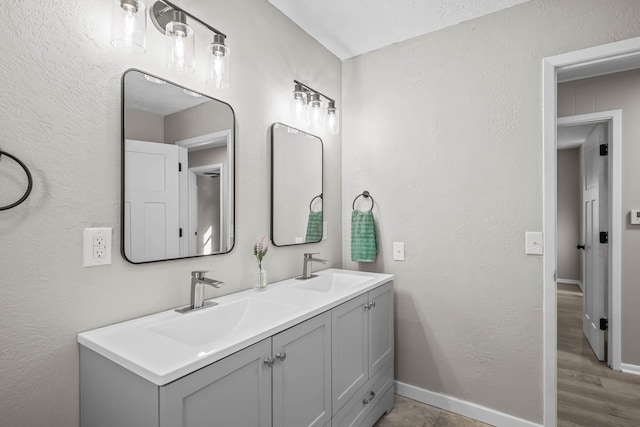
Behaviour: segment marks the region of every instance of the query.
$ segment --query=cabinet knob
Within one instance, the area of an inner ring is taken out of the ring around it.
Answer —
[[[370,397],[367,399],[366,397],[363,401],[363,404],[368,404],[373,400],[375,396],[375,392],[373,391],[370,392]]]
[[[279,352],[274,356],[281,361],[284,361],[286,358],[286,352],[282,352],[282,353]]]
[[[371,305],[369,303],[365,303],[367,304],[364,304],[364,309],[367,310],[371,308]]]
[[[371,306],[369,307],[374,307],[376,306],[376,302],[374,301],[372,301],[369,305]]]
[[[272,357],[268,357],[268,358],[264,360],[264,365],[265,363],[268,367],[272,367],[275,361],[276,360]]]

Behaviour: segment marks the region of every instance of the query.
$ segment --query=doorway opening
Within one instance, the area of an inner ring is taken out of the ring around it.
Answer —
[[[608,74],[640,67],[640,37],[546,58],[543,59],[543,226],[546,245],[543,257],[543,323],[544,359],[543,366],[544,376],[543,380],[544,424],[550,426],[557,426],[557,398],[558,394],[557,379],[557,277],[557,99],[557,83]],[[610,262],[613,267],[607,273],[612,293],[607,305],[620,305],[620,289],[621,229],[622,215],[612,215],[610,211],[609,250]],[[621,157],[620,149],[609,151],[615,166],[607,171],[611,188],[621,188],[621,177],[620,173]],[[609,339],[619,343],[621,338],[620,310],[612,312],[609,321]],[[610,196],[610,204],[616,212],[621,213],[621,194],[614,190]],[[611,355],[612,365],[619,368],[620,352],[613,351]]]

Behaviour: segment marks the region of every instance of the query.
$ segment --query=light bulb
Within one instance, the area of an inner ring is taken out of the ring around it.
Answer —
[[[308,108],[309,112],[309,119],[312,126],[316,129],[321,128],[323,115],[322,102],[319,94],[313,93],[309,102]]]
[[[293,115],[296,120],[300,120],[305,121],[307,118],[307,94],[304,90],[301,84],[296,84],[294,89],[293,106]]]
[[[335,135],[339,133],[339,113],[337,108],[335,108],[335,101],[329,101],[325,114],[325,126],[330,134]]]
[[[213,41],[210,45],[209,48],[211,55],[211,62],[209,76],[207,83],[217,88],[225,88],[230,86],[229,80],[230,72],[230,49],[225,44],[225,36],[221,34],[214,34]]]
[[[194,55],[195,47],[195,42],[194,31],[186,22],[186,17],[184,13],[179,11],[174,11],[174,17],[172,22],[167,23],[166,27],[167,45],[167,67],[183,73],[190,73],[195,71],[195,59]]]
[[[111,44],[115,47],[121,48],[129,52],[142,53],[146,52],[145,45],[146,20],[145,5],[143,0],[113,0],[112,15],[112,21]]]

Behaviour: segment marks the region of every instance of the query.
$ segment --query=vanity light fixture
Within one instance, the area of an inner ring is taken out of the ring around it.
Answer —
[[[191,73],[195,71],[195,33],[192,27],[194,21],[213,33],[213,41],[208,47],[207,55],[211,55],[211,63],[206,82],[218,88],[224,88],[229,87],[230,65],[230,50],[226,43],[226,35],[214,28],[167,0],[157,0],[149,9],[149,14],[152,22],[157,29],[167,37],[166,58],[168,68],[184,73]],[[124,48],[125,50],[145,53],[146,13],[147,9],[143,0],[113,0],[112,15],[112,33],[111,42],[113,46]]]
[[[132,53],[146,53],[145,43],[146,25],[146,8],[145,3],[141,0],[112,0],[112,15],[111,38],[111,44],[115,47],[121,48]]]
[[[335,105],[335,100],[308,86],[294,79],[293,104],[292,106],[294,119],[301,121],[310,121],[311,125],[314,129],[319,130],[324,125],[326,131],[333,135],[339,134],[339,112]],[[327,106],[324,110],[324,104],[321,98],[327,99]]]

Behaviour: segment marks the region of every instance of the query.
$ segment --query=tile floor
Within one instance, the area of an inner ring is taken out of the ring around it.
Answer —
[[[448,427],[452,426],[459,427],[487,427],[488,425],[478,421],[450,412],[433,407],[395,394],[395,405],[391,413],[383,416],[373,427]]]

